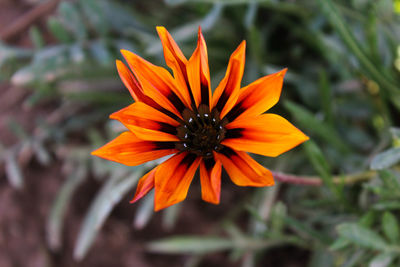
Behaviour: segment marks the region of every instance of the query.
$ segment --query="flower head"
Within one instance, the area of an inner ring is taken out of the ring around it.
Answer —
[[[183,54],[171,36],[164,27],[156,27],[163,46],[166,63],[173,70],[173,76],[165,69],[152,64],[133,53],[125,50],[121,51],[129,67],[117,60],[117,69],[123,82],[136,102],[113,114],[109,117],[118,120],[130,129],[91,154],[130,166],[137,165],[169,155],[174,155],[140,178],[133,203],[155,188],[155,210],[159,210],[177,203],[185,199],[191,182],[197,169],[200,168],[200,180],[203,200],[216,204],[220,202],[221,172],[223,166],[234,183],[240,186],[272,186],[274,182],[271,172],[252,159],[246,152],[275,157],[305,141],[309,138],[282,117],[274,114],[264,113],[278,102],[286,69],[259,79],[242,89],[241,84],[245,60],[245,40],[231,55],[225,76],[213,92],[211,91],[207,49],[203,35],[199,29],[197,47],[189,61]]]

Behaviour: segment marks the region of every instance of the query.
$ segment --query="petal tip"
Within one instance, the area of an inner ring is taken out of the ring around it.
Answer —
[[[121,77],[121,74],[123,77],[124,73],[126,73],[127,69],[126,65],[120,60],[117,60],[115,61],[117,70]]]
[[[272,173],[271,174],[271,178],[272,178],[269,182],[269,183],[264,186],[274,186],[275,184],[275,180]]]
[[[161,39],[163,35],[168,34],[168,33],[167,29],[163,26],[156,26],[156,30]]]
[[[310,137],[304,134],[303,133],[303,138],[302,142],[306,142],[306,141],[310,140]]]
[[[115,112],[109,115],[109,119],[118,120],[119,116],[119,114],[117,114],[118,112],[119,111]]]
[[[201,43],[205,42],[204,36],[203,35],[201,26],[199,26],[198,31],[198,42],[202,42]]]
[[[120,52],[125,58],[128,56],[134,55],[134,53],[130,51],[125,49],[121,49]]]
[[[240,62],[244,61],[244,57],[246,52],[245,53],[246,49],[246,41],[244,41],[246,40],[242,41],[234,52],[233,54],[235,58],[238,58]]]
[[[129,203],[132,204],[133,204],[139,200],[142,196],[136,195],[133,197],[134,198],[130,200]]]
[[[108,151],[106,147],[106,146],[107,145],[103,146],[95,150],[90,153],[93,157],[94,156],[104,159],[108,160],[108,155],[109,155]]]
[[[268,183],[269,184],[264,185],[264,187],[268,187],[273,186],[275,185],[275,181],[273,180]]]
[[[95,150],[90,153],[93,157],[94,156],[100,157],[104,154],[102,153],[101,152],[102,148],[99,148]]]
[[[143,198],[143,197],[147,195],[148,192],[136,192],[134,196],[129,202],[130,204],[134,204],[135,203],[139,200]]]
[[[163,209],[168,207],[168,206],[164,204],[160,204],[156,202],[154,204],[154,211],[157,212]]]
[[[286,72],[287,72],[288,68],[285,68],[283,69],[277,73],[277,76],[283,76],[281,77],[285,76]]]
[[[202,199],[205,201],[211,204],[215,205],[219,205],[220,203],[220,199]]]
[[[239,47],[243,48],[241,47],[243,47],[244,50],[246,47],[246,43],[247,45],[246,40],[244,40],[240,43]]]
[[[124,49],[120,49],[120,53],[123,54],[129,52],[128,50]]]

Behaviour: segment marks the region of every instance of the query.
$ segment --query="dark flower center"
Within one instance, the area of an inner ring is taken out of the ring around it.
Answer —
[[[195,154],[204,158],[211,158],[213,155],[212,151],[218,151],[222,149],[221,141],[225,138],[226,131],[224,127],[228,122],[225,120],[220,120],[219,113],[216,109],[210,112],[208,105],[200,105],[197,112],[195,112],[189,109],[185,109],[182,113],[184,121],[177,128],[177,136],[182,141],[176,144],[177,149]]]

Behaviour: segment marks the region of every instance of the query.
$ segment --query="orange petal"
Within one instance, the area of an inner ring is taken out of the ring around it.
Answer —
[[[178,46],[169,33],[164,27],[158,26],[156,28],[162,43],[166,64],[173,70],[174,76],[179,84],[178,88],[180,92],[186,103],[191,103],[190,94],[187,86],[188,80],[186,68],[187,60]]]
[[[168,127],[170,125],[163,125],[159,123],[149,120],[142,119],[139,117],[130,119],[129,124],[125,124],[127,128],[139,138],[142,140],[151,141],[168,141],[172,142],[181,140],[175,135],[165,131],[171,131],[175,129]]]
[[[141,102],[137,102],[115,113],[111,114],[110,118],[119,120],[122,123],[130,130],[139,138],[143,140],[154,141],[179,141],[176,135],[176,128],[179,124],[178,122],[170,117],[146,104]]]
[[[225,148],[219,153],[214,153],[215,158],[221,161],[224,168],[227,172],[232,180],[236,185],[243,186],[254,186],[259,187],[266,186],[270,186],[274,185],[274,181],[271,172],[259,164],[246,153],[239,151],[235,151],[229,148]]]
[[[179,122],[178,122],[165,114],[150,106],[142,102],[136,102],[127,107],[120,110],[110,115],[110,118],[115,119],[121,120],[121,122],[123,121],[126,116],[129,120],[130,115],[131,116],[139,117],[145,119],[150,119],[155,121],[169,124],[175,127],[179,125]]]
[[[144,98],[143,96],[143,92],[140,85],[137,81],[133,74],[131,72],[125,65],[124,63],[117,59],[116,63],[117,69],[120,77],[124,84],[127,88],[135,101],[140,101]]]
[[[309,139],[308,137],[281,116],[274,114],[264,114],[251,118],[247,117],[239,118],[225,126],[228,130],[226,137],[221,143],[236,150],[245,151],[272,157],[277,156],[287,151],[301,143]],[[229,138],[230,135],[238,135],[233,138]]]
[[[198,40],[197,47],[192,56],[189,60],[187,64],[187,73],[190,86],[195,102],[197,108],[200,104],[204,104],[210,107],[211,99],[210,77],[208,61],[208,56],[206,44],[200,28],[199,29],[198,36]]]
[[[124,164],[130,166],[134,166],[172,154],[179,151],[174,148],[175,146],[173,142],[154,142],[144,141],[140,139],[130,132],[124,132],[113,140],[102,147],[92,152],[91,154],[109,160]]]
[[[129,202],[131,203],[134,203],[140,199],[147,194],[150,190],[154,188],[155,173],[157,168],[155,168],[153,169],[142,177],[139,181],[137,187],[136,192],[133,199]]]
[[[230,58],[227,70],[225,76],[216,89],[213,95],[213,107],[216,107],[221,113],[220,117],[222,118],[230,111],[237,101],[239,94],[240,90],[240,86],[243,74],[245,62],[245,51],[246,43],[244,40],[239,46],[232,54]]]
[[[166,69],[154,65],[133,53],[126,50],[121,50],[121,52],[125,58],[134,74],[137,78],[145,94],[161,106],[179,117],[183,109],[185,109],[185,104],[182,102],[183,98],[176,87],[174,80],[170,74]]]
[[[185,152],[175,155],[160,165],[157,169],[155,176],[155,211],[161,210],[184,200],[185,199],[191,182],[196,171],[201,159],[191,154]]]
[[[120,77],[124,84],[128,89],[131,95],[134,99],[136,102],[141,101],[154,108],[172,116],[173,114],[163,108],[152,99],[146,95],[144,94],[143,90],[133,74],[125,65],[125,64],[118,60],[116,62],[118,72],[120,76]]]
[[[240,94],[236,104],[227,116],[230,121],[233,121],[235,118],[245,116],[253,116],[258,115],[263,113],[269,109],[277,103],[280,97],[283,81],[284,76],[287,70],[288,69],[284,69],[278,72],[264,77],[257,80],[249,85],[245,87],[240,90]]]
[[[222,165],[219,160],[215,161],[212,159],[206,159],[200,163],[200,176],[201,182],[202,198],[203,200],[217,205],[220,201],[221,179],[221,170]]]

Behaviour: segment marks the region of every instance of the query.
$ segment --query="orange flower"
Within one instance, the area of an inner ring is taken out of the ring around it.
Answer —
[[[241,82],[245,61],[245,40],[231,55],[225,76],[212,94],[211,89],[207,50],[204,38],[199,27],[197,48],[188,61],[167,30],[163,27],[156,27],[163,46],[166,63],[173,70],[173,76],[165,69],[152,64],[133,53],[125,50],[121,51],[128,64],[129,68],[120,61],[116,62],[119,75],[136,102],[109,117],[118,120],[126,126],[129,130],[91,154],[130,166],[134,166],[169,155],[174,155],[142,177],[139,181],[135,196],[131,202],[135,202],[155,187],[155,211],[160,210],[184,200],[196,171],[200,166],[200,180],[203,200],[216,204],[220,202],[221,172],[223,166],[234,183],[240,186],[272,186],[274,182],[271,172],[252,159],[245,151],[271,157],[275,157],[307,140],[307,136],[282,117],[274,114],[264,113],[278,102],[286,69],[259,79],[242,89]]]

